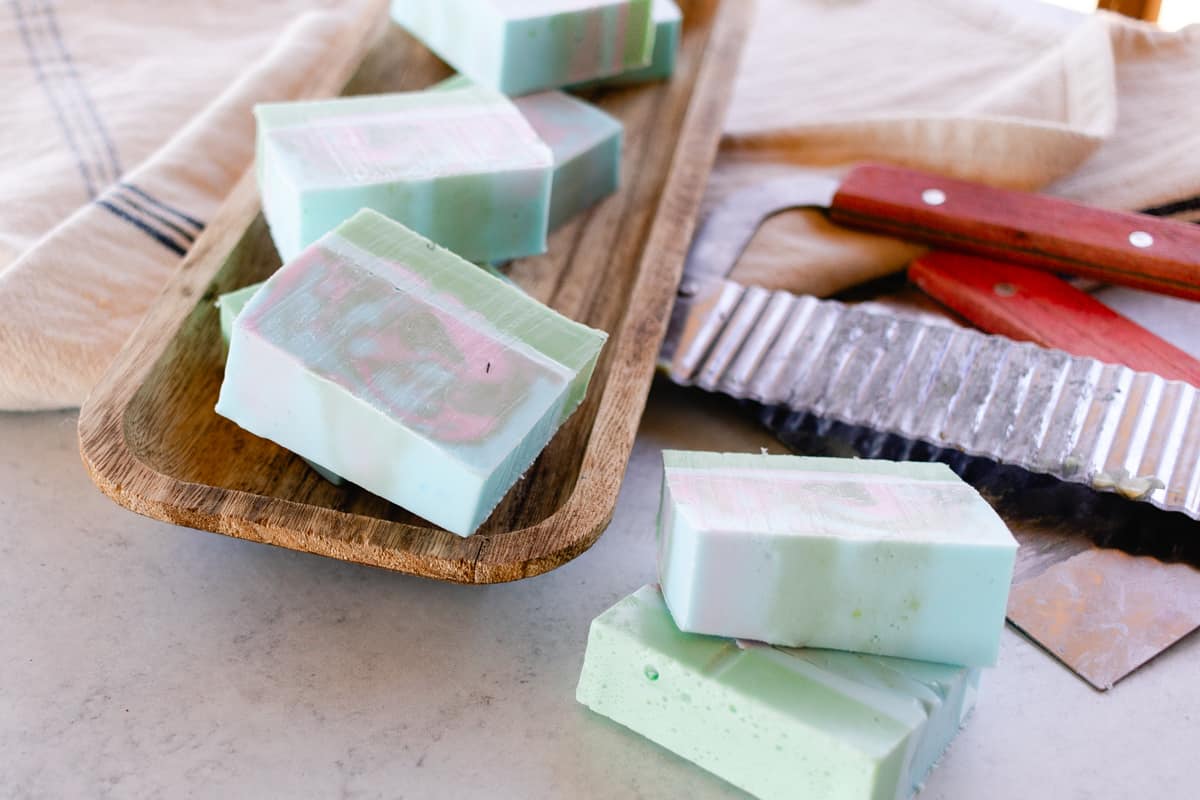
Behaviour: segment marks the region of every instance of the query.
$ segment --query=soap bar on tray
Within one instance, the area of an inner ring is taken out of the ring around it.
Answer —
[[[477,529],[583,399],[606,334],[567,319],[494,276],[376,212],[364,209],[276,272],[236,318],[217,411],[250,432],[273,441],[357,485],[463,537]]]
[[[234,322],[243,309],[262,286],[261,282],[218,296],[217,305],[223,342],[227,348],[232,336]],[[316,472],[323,478],[336,486],[342,486],[345,482],[340,476],[311,461],[304,459],[310,468]]]
[[[668,79],[674,73],[682,31],[683,15],[678,5],[672,0],[653,0],[652,11],[652,19],[655,29],[654,46],[650,65],[605,78],[586,82],[569,87],[573,89],[592,88],[596,86],[620,86]]]
[[[460,72],[478,83],[513,96],[574,84],[649,66],[653,52],[655,29],[651,14],[651,0],[392,0],[392,18]]]
[[[218,310],[222,338],[227,347],[232,336],[234,322],[248,303],[262,286],[261,282],[220,295],[216,303]]]
[[[810,798],[829,800],[902,800],[914,792],[943,753],[975,704],[980,669],[831,651],[785,648],[681,632],[675,625],[657,587],[647,585],[593,620],[577,694],[578,701],[764,800]]]
[[[659,531],[659,574],[668,606],[681,630],[759,640],[782,645],[819,647],[974,666],[992,666],[997,658],[1017,544],[1002,520],[980,495],[943,464],[666,451]]]
[[[542,141],[550,148],[553,158],[553,168],[549,227],[552,231],[617,190],[619,185],[623,132],[622,123],[599,108],[556,89],[515,98],[514,103]],[[442,91],[470,84],[469,79],[459,74],[431,87],[430,91]]]
[[[243,309],[264,284],[260,282],[219,296],[217,304],[223,342],[227,348],[232,336],[234,322]],[[336,486],[341,486],[346,483],[339,475],[307,459],[304,459],[308,465],[322,477]],[[514,287],[517,286],[508,276],[490,264],[483,264],[477,266],[495,277]]]
[[[494,262],[545,252],[553,156],[513,104],[504,96],[478,85],[465,85],[441,92],[418,92],[256,105],[255,112],[258,127],[256,169],[265,216],[278,251],[285,262],[359,210],[371,207],[471,261]]]

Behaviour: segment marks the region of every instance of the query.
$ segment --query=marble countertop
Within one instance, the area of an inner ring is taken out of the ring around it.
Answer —
[[[613,523],[593,549],[556,572],[514,584],[478,588],[443,584],[162,524],[126,512],[93,489],[78,459],[74,413],[0,416],[0,797],[397,798],[717,798],[745,796],[718,779],[578,705],[573,698],[589,621],[623,595],[654,579],[653,530],[659,490],[659,453],[663,447],[751,449],[780,446],[730,402],[659,383],[652,394]],[[1200,751],[1200,637],[1193,635],[1105,695],[1095,691],[1009,627],[998,667],[985,673],[980,706],[920,795],[923,800],[1195,798],[1195,753]],[[1194,306],[1115,295],[1116,304],[1195,353],[1200,350]]]

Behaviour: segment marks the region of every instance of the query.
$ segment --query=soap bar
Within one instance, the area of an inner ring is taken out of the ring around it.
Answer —
[[[617,190],[619,183],[623,130],[621,123],[596,107],[560,91],[549,91],[518,98],[515,103],[522,114],[552,151],[554,163],[549,220],[550,230],[555,229]]]
[[[365,208],[276,272],[236,317],[217,412],[243,427],[456,534],[465,536],[477,529],[582,400],[606,335],[567,319],[511,286],[377,212]]]
[[[220,295],[217,301],[222,339],[227,346],[232,336],[233,323],[244,307],[263,285],[263,281],[231,292]],[[493,265],[484,263],[476,266],[496,278],[512,286],[517,286],[510,277]]]
[[[546,91],[514,99],[516,107],[552,152],[553,166],[549,228],[553,230],[617,190],[619,183],[623,128],[620,122],[600,109],[561,91]],[[470,84],[466,76],[454,76],[430,88],[439,91]]]
[[[281,258],[287,261],[363,207],[381,212],[471,261],[499,261],[545,252],[553,156],[509,99],[481,86],[467,85],[438,93],[418,92],[260,105],[255,108],[258,129],[256,169],[265,215]]]
[[[393,0],[391,17],[457,70],[475,82],[514,96],[626,72],[649,65],[654,47],[655,28],[651,16],[651,0]]]
[[[911,796],[943,753],[975,704],[980,669],[831,651],[786,648],[683,633],[675,625],[657,587],[647,585],[592,621],[577,696],[578,701],[762,799],[894,800]]]
[[[652,21],[655,28],[654,44],[651,62],[648,66],[632,70],[607,78],[582,83],[571,88],[591,88],[595,86],[620,86],[668,79],[674,73],[682,30],[683,15],[678,5],[672,0],[653,0],[652,9]]]
[[[245,306],[264,284],[260,282],[219,296],[217,304],[223,341],[227,348],[231,339],[234,322]],[[336,486],[341,486],[346,483],[339,475],[305,458],[306,463],[323,478]],[[478,266],[495,277],[511,285],[516,286],[510,278],[492,265],[485,264]]]
[[[996,663],[1017,545],[1004,523],[978,493],[942,464],[667,451],[659,531],[659,574],[668,604],[681,630],[766,641],[774,644],[828,648],[974,666]]]
[[[234,322],[245,306],[253,297],[262,286],[261,282],[222,295],[218,298],[217,305],[219,312],[221,332],[224,344],[228,347],[232,334]],[[311,461],[305,459],[307,465],[323,478],[336,486],[342,486],[345,482],[340,476]]]
[[[217,301],[222,338],[227,346],[232,336],[233,324],[244,308],[262,286],[262,282],[220,295]]]

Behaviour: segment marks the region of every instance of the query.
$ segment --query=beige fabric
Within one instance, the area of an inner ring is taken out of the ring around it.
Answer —
[[[187,248],[253,158],[253,102],[297,96],[321,64],[334,34],[361,14],[378,12],[379,3],[368,0],[276,0],[272,2],[210,0],[200,3],[148,3],[137,0],[15,0],[0,10],[0,81],[6,89],[6,103],[0,105],[0,410],[77,406],[155,298]]]
[[[862,160],[881,160],[1013,188],[1043,189],[1109,207],[1137,209],[1200,195],[1200,25],[1175,35],[1110,14],[1082,17],[1028,2],[981,0],[758,0],[759,16],[745,56],[727,126],[728,135],[708,199],[799,164],[837,173]],[[825,295],[902,268],[919,250],[890,240],[836,229],[815,212],[782,214],[765,224],[734,273],[738,281]]]
[[[106,0],[13,0],[0,15],[0,79],[8,92],[0,111],[0,409],[77,406],[138,321],[180,258],[252,157],[252,103],[295,96],[320,66],[334,33],[363,13],[378,13],[374,0],[214,0],[185,4]],[[1108,16],[1086,20],[1038,11],[1032,0],[758,0],[759,23],[753,32],[728,125],[729,139],[713,182],[713,197],[793,163],[838,171],[861,159],[883,159],[1010,186],[1034,189],[1051,183],[1063,194],[1117,207],[1156,205],[1200,194],[1200,28],[1174,36]],[[894,242],[837,231],[821,220],[796,213],[775,219],[752,246],[739,272],[740,279],[824,294],[898,268],[915,252]]]

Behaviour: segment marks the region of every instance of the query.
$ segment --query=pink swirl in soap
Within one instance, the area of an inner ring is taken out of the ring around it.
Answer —
[[[480,442],[493,434],[529,398],[529,386],[540,378],[562,381],[555,371],[506,345],[492,323],[447,292],[441,292],[401,263],[387,262],[406,276],[403,288],[316,246],[300,256],[270,282],[262,320],[246,321],[303,359],[313,371],[335,382],[425,437],[449,444]],[[276,304],[288,311],[276,314],[269,307]],[[422,298],[436,294],[436,305]]]

